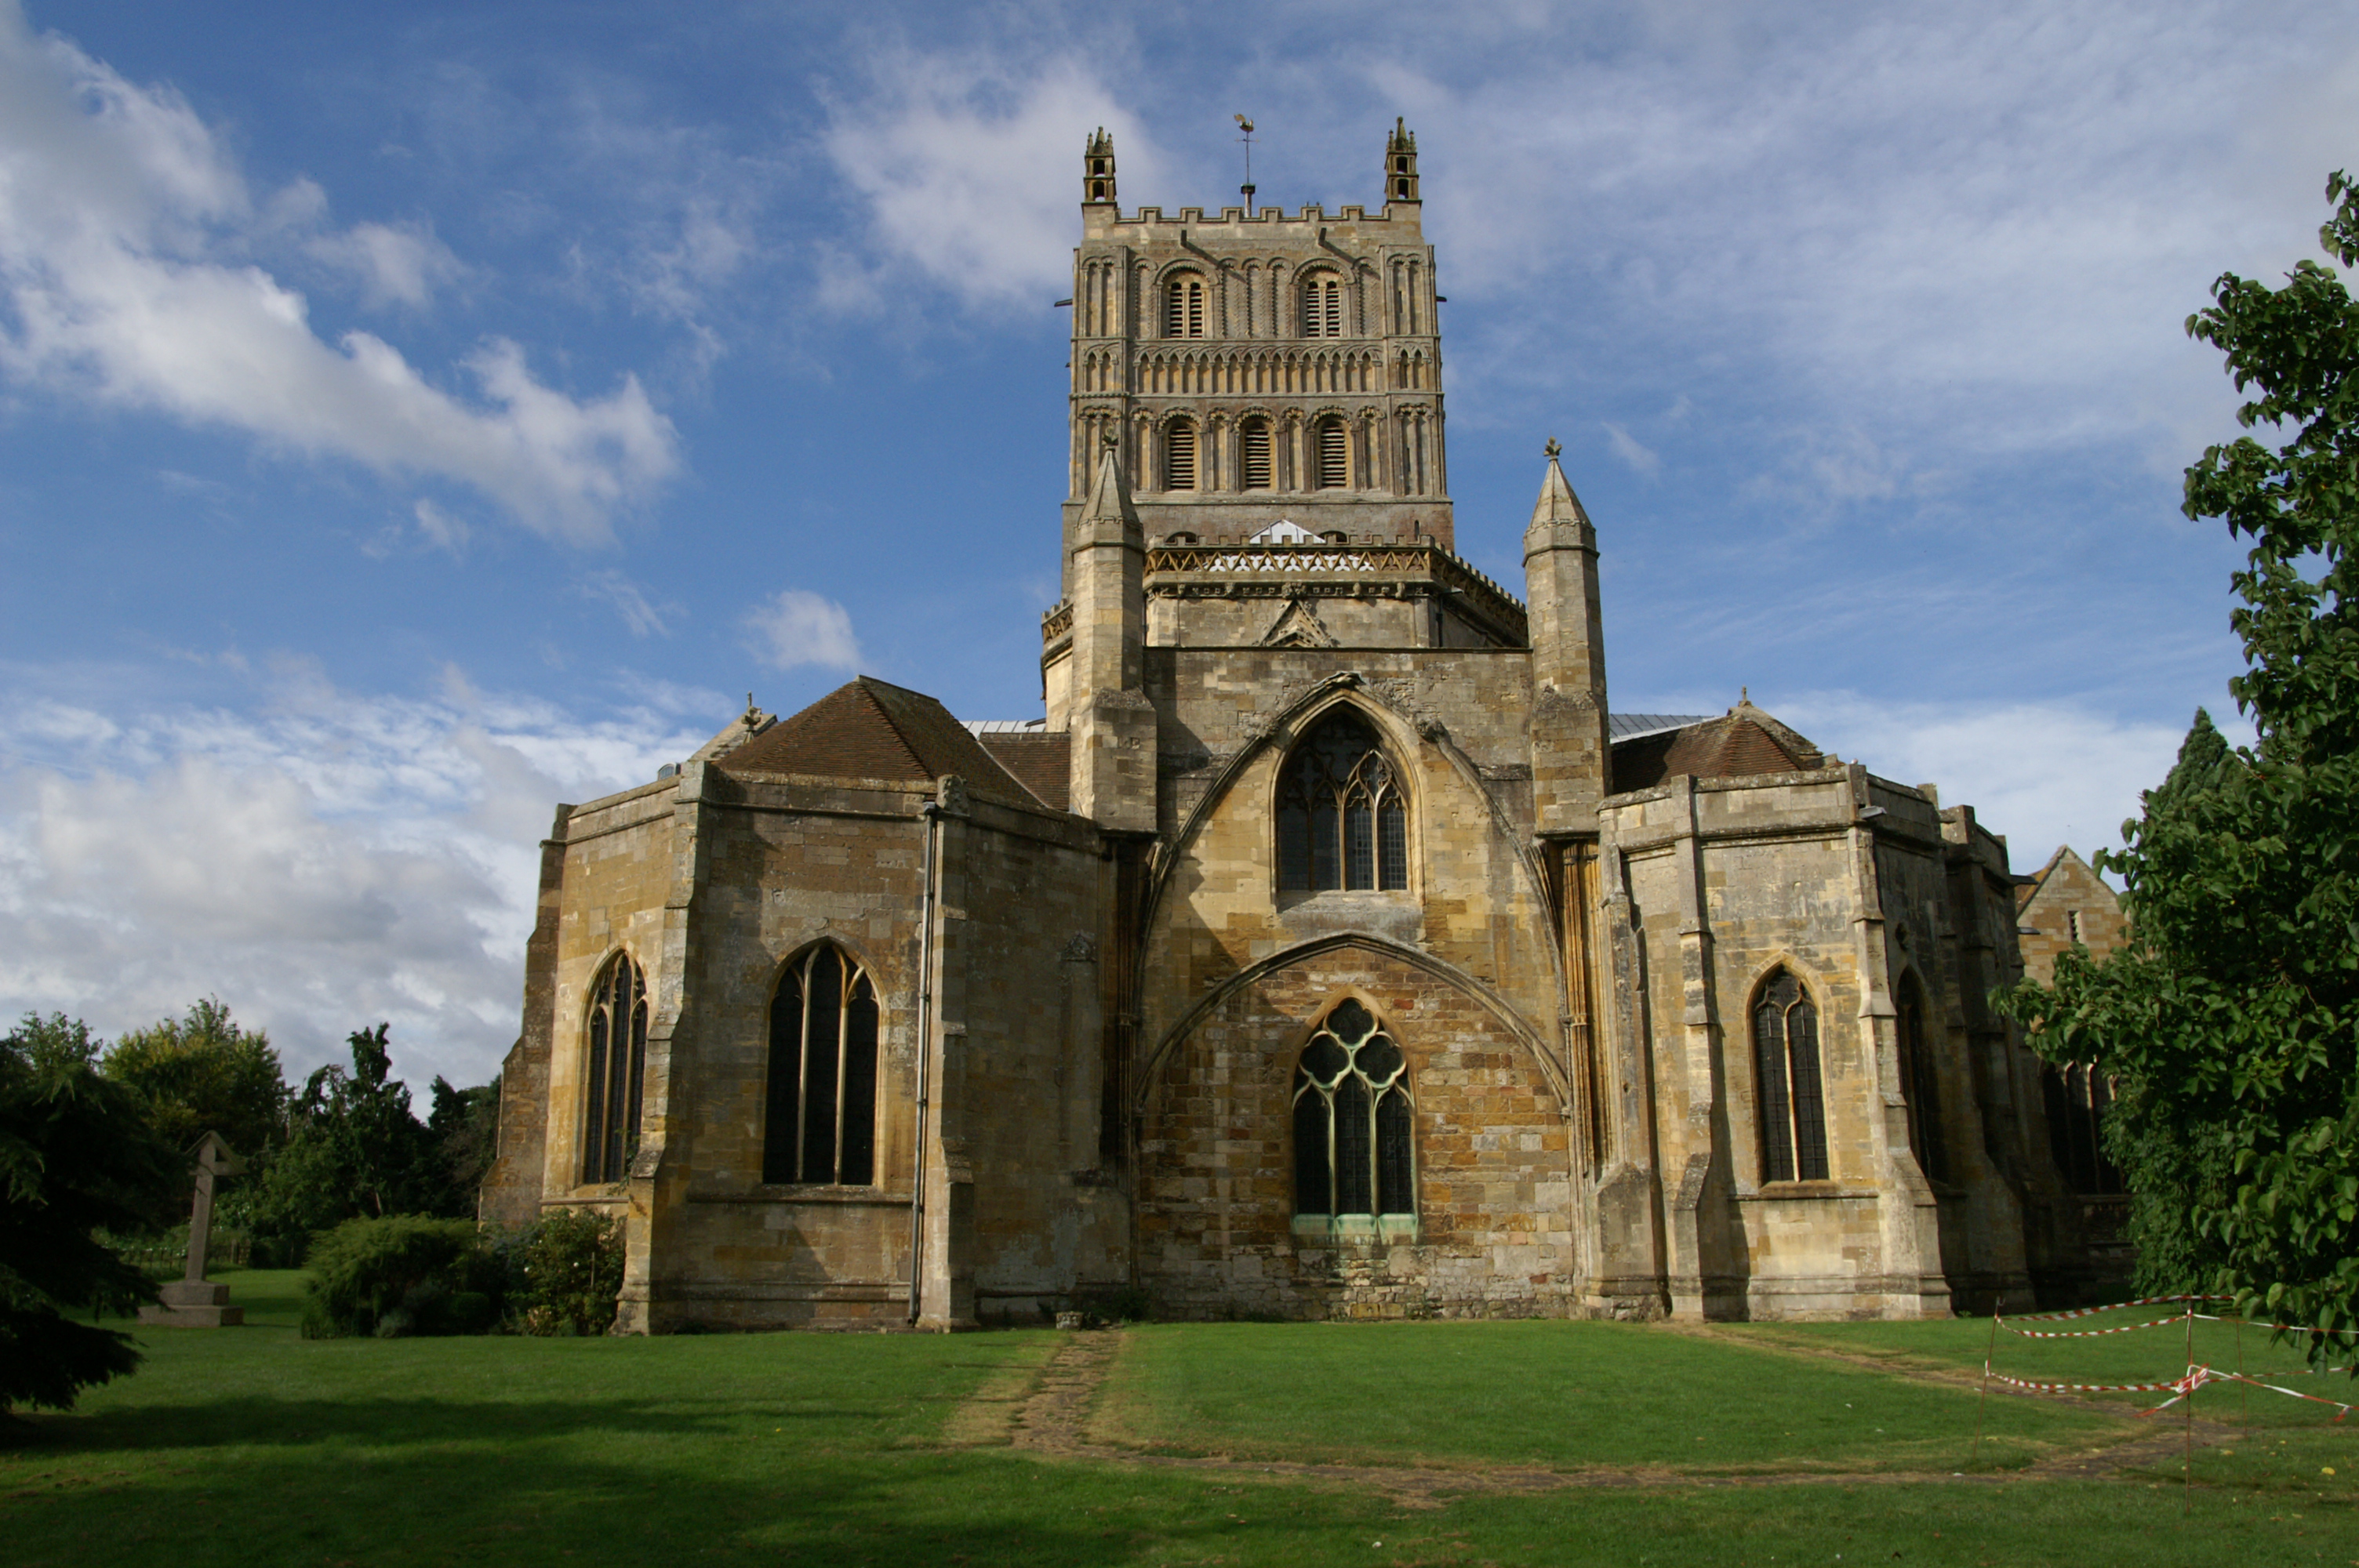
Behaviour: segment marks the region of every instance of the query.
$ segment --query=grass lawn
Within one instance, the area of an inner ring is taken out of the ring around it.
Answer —
[[[651,1339],[303,1341],[295,1333],[295,1277],[251,1272],[230,1280],[253,1325],[242,1331],[147,1331],[148,1365],[66,1415],[32,1418],[0,1446],[0,1562],[11,1568],[167,1561],[180,1568],[462,1563],[1797,1563],[2345,1564],[2359,1557],[2359,1432],[2254,1413],[2234,1459],[2200,1453],[2193,1513],[2183,1519],[2176,1468],[2107,1479],[1877,1480],[1877,1473],[1970,1465],[1973,1391],[1910,1374],[1916,1361],[1978,1364],[1986,1323],[1766,1326],[1705,1336],[1615,1325],[1163,1325],[1125,1331],[1099,1417],[1158,1451],[1429,1463],[1465,1471],[1468,1492],[1408,1502],[1373,1482],[1292,1481],[1254,1467],[1052,1457],[940,1441],[962,1402],[1020,1389],[1068,1339],[1047,1330],[945,1337],[789,1335]],[[1993,1398],[1986,1462],[2012,1465],[2101,1443],[2130,1418],[2069,1404]],[[1481,1490],[1482,1466],[1505,1461],[1614,1479],[1533,1493]],[[1832,1468],[1858,1476],[1791,1485],[1760,1476]],[[1888,1357],[1890,1369],[1827,1360],[1826,1349]]]

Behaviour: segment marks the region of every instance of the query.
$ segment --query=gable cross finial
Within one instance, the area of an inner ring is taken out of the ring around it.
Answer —
[[[1552,460],[1558,459],[1560,455],[1561,450],[1560,444],[1555,438],[1551,437],[1548,440],[1544,448],[1544,456]]]

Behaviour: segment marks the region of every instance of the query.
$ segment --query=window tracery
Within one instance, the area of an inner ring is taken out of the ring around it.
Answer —
[[[1371,725],[1347,709],[1336,711],[1312,728],[1281,771],[1277,804],[1279,884],[1281,892],[1343,890],[1398,891],[1407,888],[1407,814],[1403,788]]]
[[[871,1184],[875,1178],[876,1077],[879,1011],[873,984],[860,966],[831,943],[821,943],[795,958],[782,974],[771,1003],[762,1180],[770,1184]]]
[[[626,953],[616,953],[592,988],[586,1030],[584,1146],[581,1180],[586,1184],[624,1181],[640,1133],[648,1008],[644,973]]]
[[[1827,1180],[1829,1173],[1817,1008],[1797,978],[1781,968],[1764,982],[1752,1012],[1762,1137],[1762,1179],[1766,1182]]]
[[[1296,1215],[1332,1221],[1355,1217],[1413,1217],[1416,1212],[1413,1106],[1403,1052],[1375,1014],[1360,1001],[1345,999],[1328,1012],[1302,1051],[1293,1080]]]

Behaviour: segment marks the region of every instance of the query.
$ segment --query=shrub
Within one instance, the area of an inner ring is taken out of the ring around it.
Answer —
[[[500,1267],[473,1222],[408,1215],[349,1220],[316,1237],[310,1249],[303,1332],[308,1338],[374,1335],[382,1337],[486,1332],[495,1321]]]
[[[603,1334],[614,1325],[624,1270],[623,1231],[619,1224],[596,1214],[561,1208],[551,1212],[524,1234],[515,1246],[516,1273],[511,1279],[511,1303],[517,1325],[525,1333],[543,1336]]]

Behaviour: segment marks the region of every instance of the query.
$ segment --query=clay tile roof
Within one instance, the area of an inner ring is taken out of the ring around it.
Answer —
[[[984,747],[1043,804],[1058,810],[1069,809],[1070,763],[1069,736],[1066,732],[1038,730],[1024,731],[991,731],[979,736]]]
[[[975,798],[1032,808],[1039,804],[937,699],[863,676],[736,747],[715,764],[732,774],[763,773],[927,784],[944,774],[959,774]]]
[[[1701,778],[1741,777],[1811,770],[1825,764],[1823,754],[1796,732],[1745,701],[1719,718],[1614,743],[1612,752],[1612,788],[1617,793],[1646,788],[1683,773]]]

